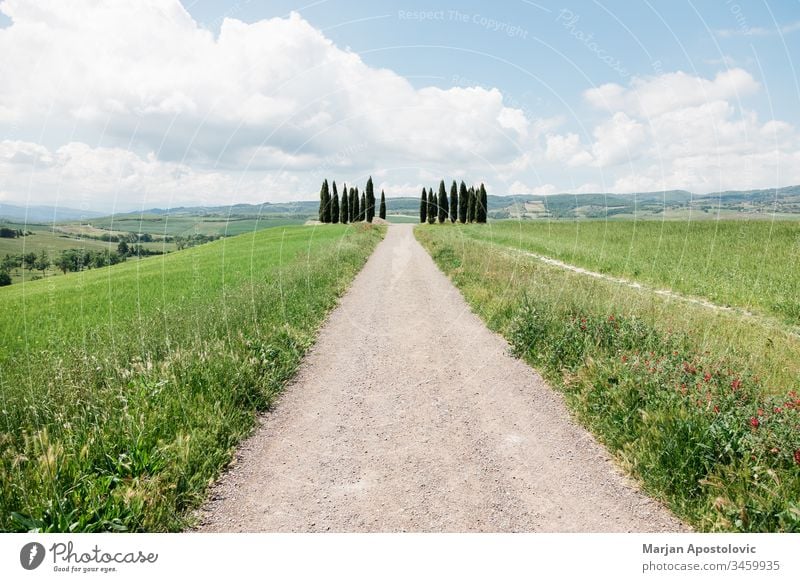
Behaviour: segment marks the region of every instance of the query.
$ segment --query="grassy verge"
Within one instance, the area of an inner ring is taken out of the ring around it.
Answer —
[[[568,405],[582,423],[595,433],[652,495],[665,501],[677,514],[702,531],[800,531],[800,399],[797,394],[800,345],[796,337],[733,314],[675,302],[656,295],[573,273],[506,251],[496,244],[489,227],[444,227],[437,225],[416,227],[416,235],[440,267],[449,275],[475,310],[494,329],[505,336],[516,351],[565,394]]]
[[[187,512],[201,501],[205,490],[229,459],[236,443],[252,429],[256,412],[265,409],[295,370],[323,320],[383,235],[384,230],[360,225],[270,229],[212,243],[169,255],[0,289],[0,531],[171,531],[186,526]]]
[[[769,315],[791,325],[800,325],[800,270],[795,267],[800,261],[800,225],[795,221],[759,221],[721,220],[717,221],[627,221],[537,222],[501,221],[492,223],[490,236],[495,242],[554,258],[595,271],[620,276],[686,294],[702,297],[722,305],[735,306]],[[485,237],[485,232],[471,228],[464,229],[465,236]]]

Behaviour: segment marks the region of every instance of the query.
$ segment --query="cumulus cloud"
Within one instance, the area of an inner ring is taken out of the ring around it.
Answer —
[[[800,182],[800,174],[795,161],[800,155],[800,141],[794,127],[781,120],[760,121],[756,113],[743,106],[743,96],[759,91],[759,83],[742,68],[719,73],[712,80],[677,72],[654,77],[633,79],[627,88],[613,83],[584,92],[585,102],[607,114],[592,130],[593,139],[584,144],[576,134],[552,134],[548,136],[547,158],[574,167],[596,167],[603,171],[602,178],[609,181],[605,189],[620,192],[630,192],[681,188],[701,192],[729,189],[763,188]]]
[[[476,157],[509,158],[515,154],[514,142],[526,135],[529,122],[520,110],[505,107],[499,90],[478,88],[416,89],[404,78],[388,70],[369,67],[357,55],[334,44],[298,14],[248,24],[231,18],[223,20],[218,37],[199,27],[177,0],[77,2],[8,0],[0,6],[13,25],[0,31],[0,78],[5,79],[0,96],[0,121],[26,125],[44,118],[48,126],[93,127],[116,145],[132,145],[156,152],[159,158],[238,166],[245,162],[266,170],[285,163],[294,170],[315,167],[324,156],[348,144],[369,141],[372,155],[415,158],[423,145],[428,159],[463,161]],[[445,135],[460,135],[458,140],[440,138]]]
[[[737,68],[720,72],[712,79],[706,79],[679,71],[651,77],[637,77],[632,79],[630,87],[626,88],[614,83],[605,84],[584,92],[584,99],[594,107],[611,111],[621,111],[630,115],[649,117],[686,107],[699,105],[711,101],[732,99],[737,101],[759,89],[759,85],[748,71]]]

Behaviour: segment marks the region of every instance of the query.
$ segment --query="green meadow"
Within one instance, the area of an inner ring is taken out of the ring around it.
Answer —
[[[379,227],[334,225],[318,228],[297,226],[252,232],[177,252],[0,289],[0,531],[174,531],[189,525],[190,510],[201,502],[206,488],[230,458],[236,443],[252,429],[257,411],[264,410],[294,372],[324,318],[366,260],[385,231]]]
[[[793,221],[695,220],[689,221],[597,221],[521,222],[508,220],[492,222],[488,233],[481,229],[465,228],[462,233],[467,237],[475,236],[509,247],[547,256],[588,269],[707,299],[721,305],[734,306],[772,316],[790,324],[800,325],[800,223]]]

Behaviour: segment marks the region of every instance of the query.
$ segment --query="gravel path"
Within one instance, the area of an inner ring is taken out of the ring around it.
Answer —
[[[394,225],[331,315],[295,379],[240,450],[232,467],[212,489],[210,500],[200,512],[200,531],[458,531],[679,531],[685,529],[667,510],[642,494],[616,468],[605,449],[571,419],[561,399],[528,365],[508,355],[508,344],[484,326],[414,238],[411,225]]]

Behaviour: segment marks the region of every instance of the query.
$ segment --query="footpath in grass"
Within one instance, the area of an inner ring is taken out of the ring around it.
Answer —
[[[330,225],[321,228],[297,227],[277,228],[218,241],[177,253],[0,289],[0,531],[173,531],[186,527],[189,511],[201,502],[206,489],[230,458],[235,446],[252,428],[257,411],[264,410],[294,372],[323,320],[385,233],[383,227]]]
[[[542,255],[594,271],[626,278],[684,294],[701,297],[719,305],[734,306],[772,316],[789,325],[800,325],[800,223],[796,221],[746,221],[742,220],[698,221],[632,221],[524,222],[508,221],[491,222],[489,234],[471,225],[462,230],[466,237],[490,238],[496,243]]]
[[[507,338],[517,354],[541,372],[564,396],[575,416],[599,437],[651,495],[666,502],[675,513],[702,531],[799,532],[800,524],[800,341],[794,336],[732,313],[716,311],[561,269],[508,251],[498,245],[491,226],[417,226],[415,235],[486,323]]]

